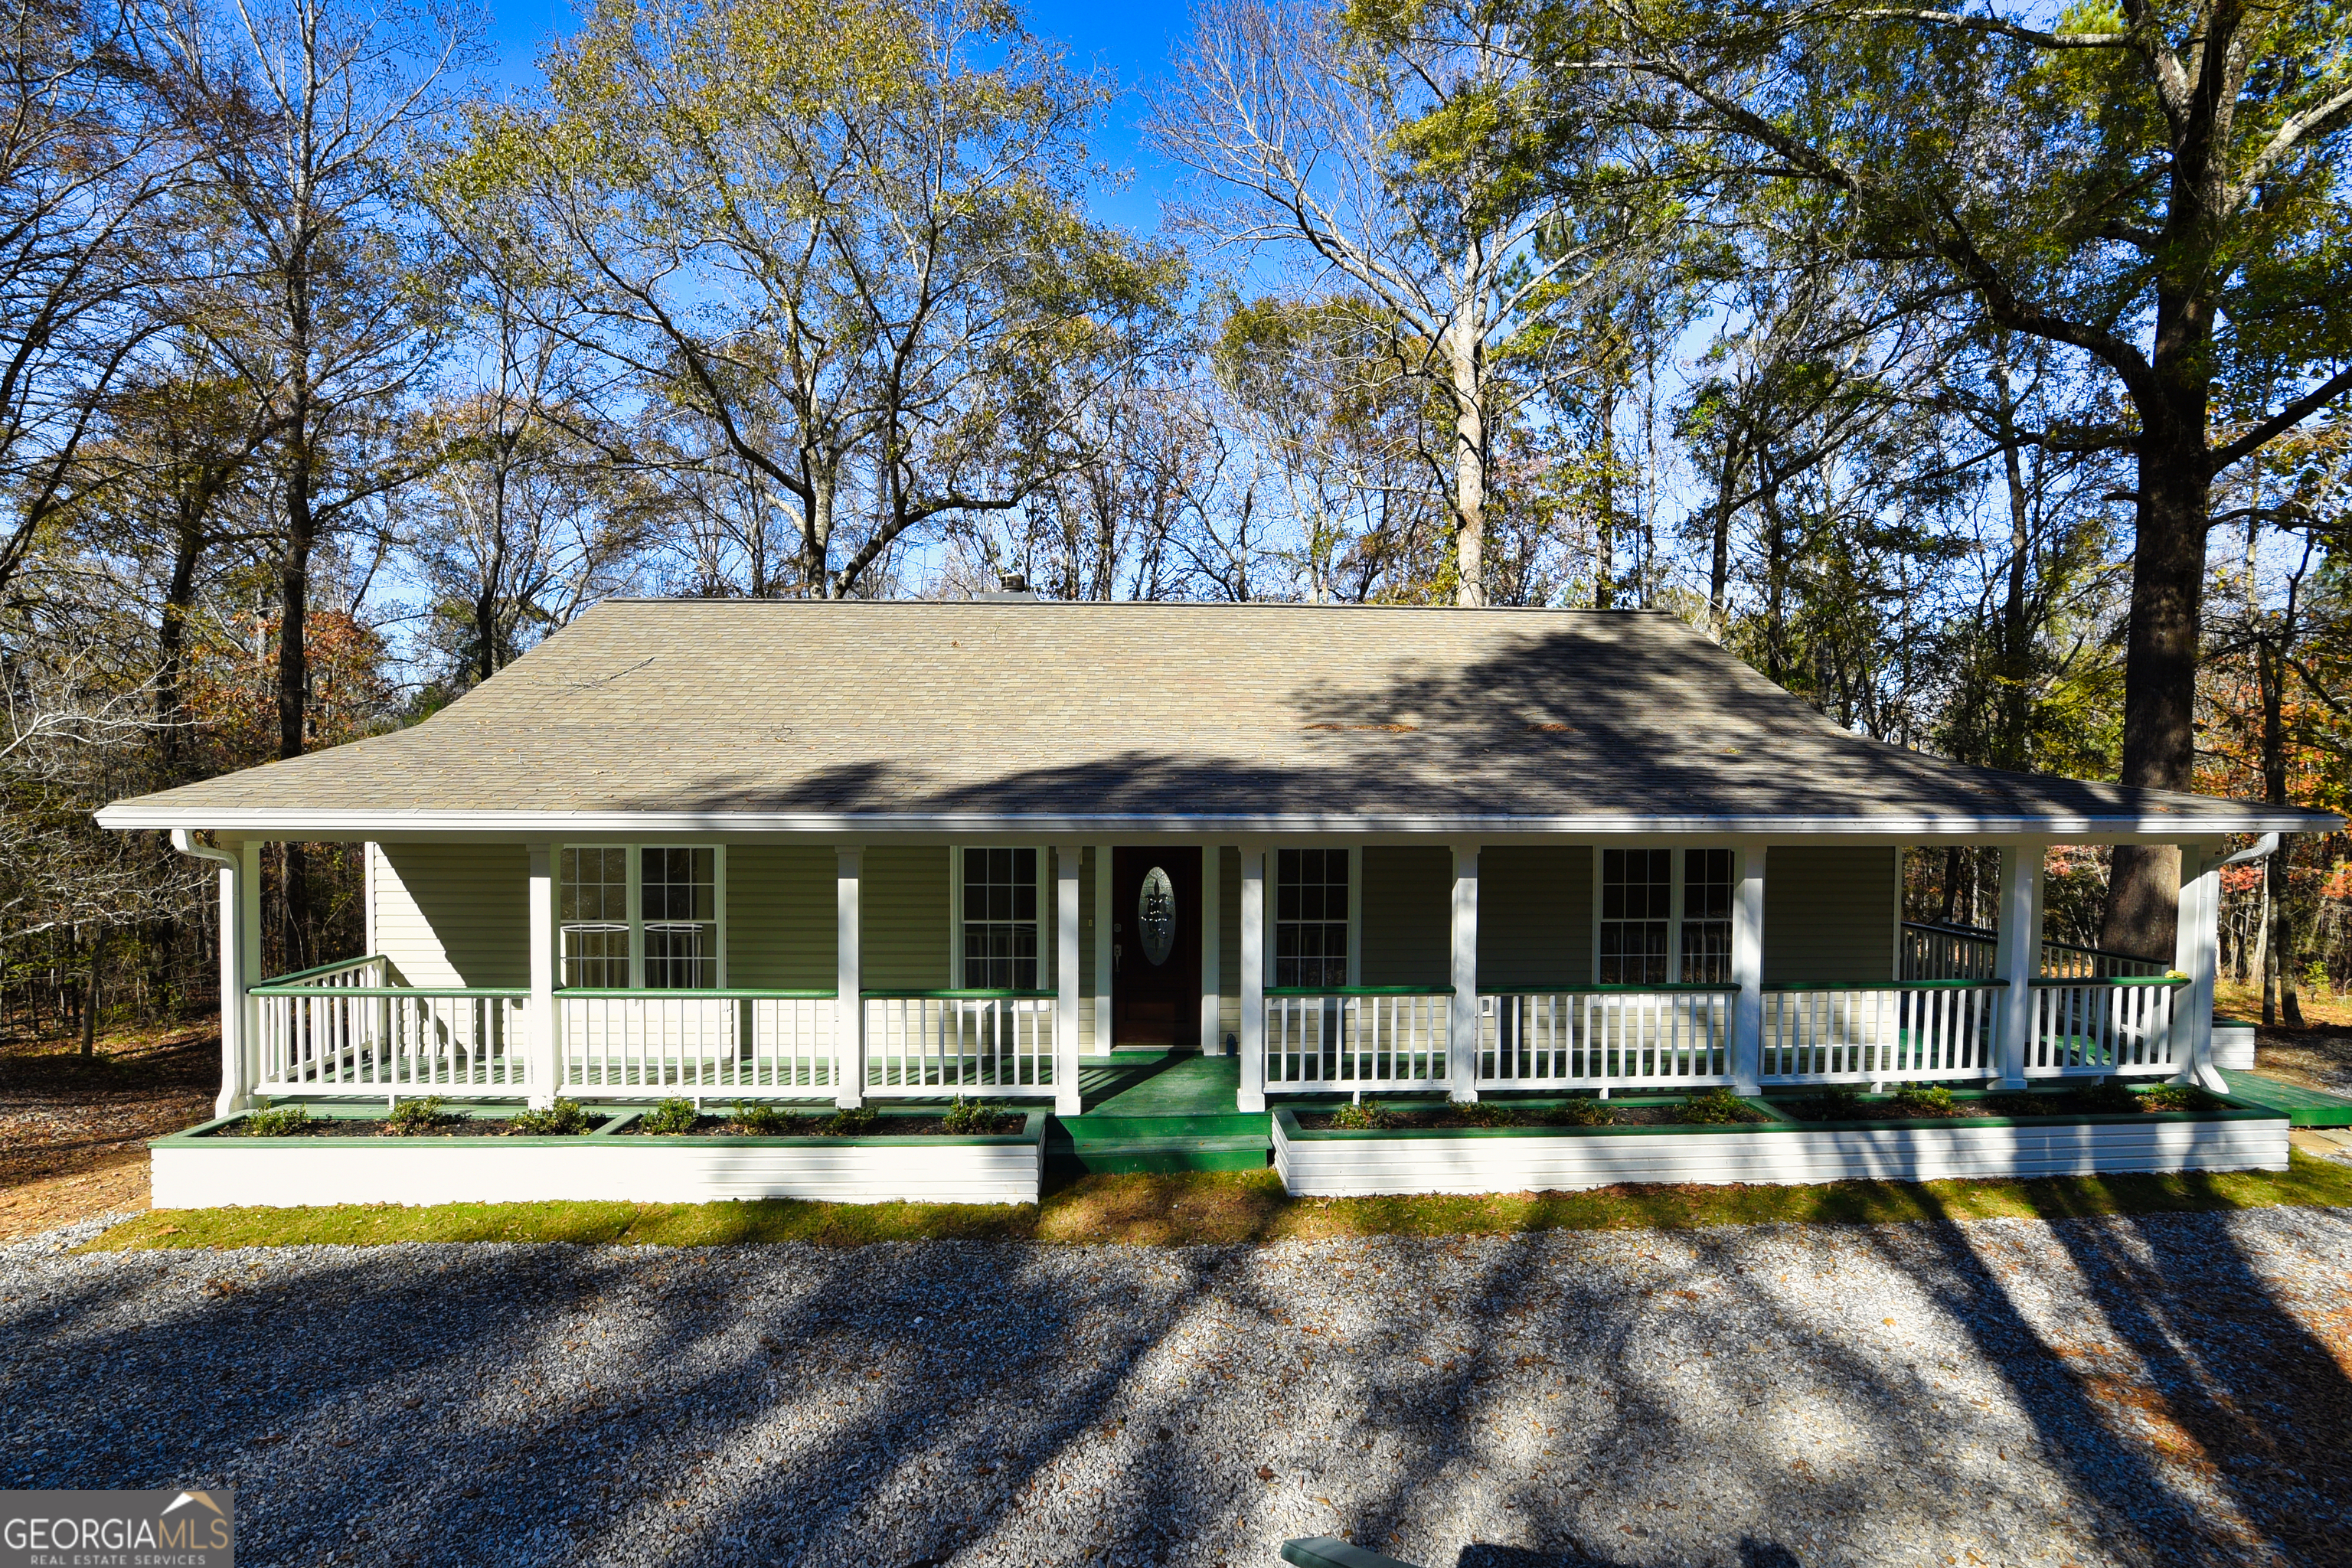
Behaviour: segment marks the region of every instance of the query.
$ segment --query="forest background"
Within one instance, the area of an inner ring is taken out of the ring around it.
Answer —
[[[208,876],[154,836],[100,834],[89,814],[105,802],[420,721],[610,595],[962,597],[1017,573],[1044,596],[1598,606],[1675,614],[1855,731],[1974,763],[2345,809],[2352,764],[2352,6],[2331,3],[1898,6],[1853,0],[1205,0],[1164,68],[1121,84],[990,0],[602,0],[522,71],[497,69],[480,14],[342,0],[0,0],[0,1004],[26,1029],[200,1009],[217,984]],[[2225,879],[2224,963],[2293,1023],[2300,993],[2352,984],[2352,843],[2299,840]],[[2080,850],[2050,858],[2053,936],[2167,957],[2176,865],[2164,855]],[[359,869],[351,846],[283,845],[268,856],[267,966],[280,971],[360,951]],[[1909,857],[1913,918],[1988,924],[1991,858],[1963,848]],[[1135,138],[1171,182],[1152,233],[1098,216],[1136,205],[1100,149]]]

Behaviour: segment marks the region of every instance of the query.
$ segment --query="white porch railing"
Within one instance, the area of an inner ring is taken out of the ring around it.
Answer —
[[[1999,1071],[1996,1019],[2004,986],[1965,980],[1869,984],[1819,987],[1768,987],[1764,994],[1759,1078],[1773,1084],[1980,1079]]]
[[[1031,991],[951,991],[864,994],[866,1059],[865,1095],[889,1098],[936,1098],[961,1093],[994,1097],[1051,1097],[1054,1093],[1055,993]]]
[[[2157,977],[2086,981],[2041,980],[2032,983],[2032,1022],[2024,1072],[2030,1077],[2135,1075],[2172,1076],[2186,1064],[2186,1041],[2176,1043],[2174,1026],[2179,999],[2187,993],[2188,981]]]
[[[1269,990],[1265,999],[1265,1085],[1286,1090],[1334,1089],[1443,1089],[1452,1085],[1447,1049],[1451,990],[1405,987],[1355,987],[1332,990]]]
[[[1906,981],[1969,979],[1990,980],[1996,972],[1997,933],[1977,928],[1906,921],[1903,926],[1902,978]],[[2095,979],[2162,976],[2168,965],[2123,954],[2053,941],[2043,941],[2040,945],[2039,977],[2053,979]]]
[[[1676,986],[1662,988],[1607,987],[1481,994],[1480,1089],[1676,1089],[1732,1083],[1732,1021],[1737,987]]]
[[[572,989],[556,993],[561,1092],[581,1097],[711,1094],[742,1098],[831,1099],[839,1081],[833,993],[731,989],[695,991]]]
[[[530,1084],[523,1023],[528,991],[493,988],[448,989],[331,984],[315,973],[251,988],[257,1017],[260,1079],[256,1090],[264,1095],[351,1092],[510,1098],[527,1093]],[[338,977],[361,965],[334,971]]]

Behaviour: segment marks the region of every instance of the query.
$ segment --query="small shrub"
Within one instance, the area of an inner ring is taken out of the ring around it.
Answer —
[[[1609,1125],[1613,1120],[1613,1114],[1608,1103],[1596,1098],[1580,1097],[1546,1110],[1541,1119],[1549,1124],[1573,1126],[1591,1126]]]
[[[1678,1110],[1677,1120],[1685,1124],[1712,1125],[1744,1122],[1751,1119],[1753,1111],[1729,1089],[1718,1088],[1692,1097]]]
[[[804,1118],[765,1104],[748,1104],[739,1101],[734,1107],[730,1130],[738,1133],[758,1136],[785,1136],[801,1132]]]
[[[841,1110],[822,1123],[820,1130],[826,1136],[845,1137],[872,1135],[881,1131],[883,1119],[877,1110],[868,1105]]]
[[[280,1137],[299,1135],[306,1130],[310,1119],[305,1107],[299,1104],[271,1108],[265,1102],[261,1108],[248,1114],[235,1125],[232,1131],[234,1135],[250,1137]]]
[[[1806,1102],[1803,1112],[1808,1120],[1822,1121],[1867,1120],[1873,1113],[1858,1091],[1846,1088],[1833,1087],[1825,1089]]]
[[[592,1130],[592,1121],[578,1101],[560,1098],[546,1109],[528,1109],[508,1119],[508,1131],[514,1136],[574,1136],[585,1134]]]
[[[691,1101],[681,1098],[668,1098],[658,1102],[651,1110],[641,1116],[637,1123],[638,1131],[646,1135],[669,1136],[691,1133],[700,1117]]]
[[[428,1096],[399,1102],[386,1120],[383,1130],[389,1135],[405,1137],[428,1135],[445,1124],[461,1120],[457,1114],[446,1111],[443,1097]]]
[[[1496,1128],[1519,1125],[1522,1118],[1519,1112],[1510,1106],[1482,1101],[1453,1108],[1456,1119],[1471,1126],[1482,1128]]]
[[[1378,1131],[1392,1127],[1397,1120],[1395,1114],[1378,1103],[1355,1102],[1340,1106],[1331,1112],[1330,1124],[1333,1129],[1355,1131]]]
[[[1928,1085],[1906,1084],[1899,1089],[1894,1097],[1896,1102],[1914,1114],[1936,1117],[1953,1117],[1962,1113],[1951,1089],[1941,1084]]]
[[[960,1094],[956,1101],[942,1117],[943,1130],[950,1134],[980,1134],[992,1131],[1000,1117],[1007,1113],[1004,1109],[983,1101],[967,1101]]]
[[[2166,1083],[2158,1085],[2138,1097],[2141,1104],[2150,1110],[2167,1111],[2202,1111],[2223,1108],[2225,1103],[2221,1099],[2198,1085],[2188,1083]]]
[[[2021,1118],[2050,1115],[2063,1112],[2067,1107],[2053,1097],[2016,1091],[1988,1095],[1976,1103],[1983,1114],[2009,1118]]]
[[[2066,1097],[2072,1103],[2066,1109],[2077,1114],[2124,1114],[2137,1112],[2142,1108],[2140,1099],[2124,1083],[2110,1079],[2099,1084],[2082,1086],[2072,1090]]]

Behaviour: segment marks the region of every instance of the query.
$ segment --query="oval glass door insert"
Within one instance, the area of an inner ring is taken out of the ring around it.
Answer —
[[[1145,958],[1154,966],[1163,965],[1171,954],[1175,940],[1177,917],[1172,883],[1164,869],[1155,865],[1142,879],[1139,898],[1138,924]]]

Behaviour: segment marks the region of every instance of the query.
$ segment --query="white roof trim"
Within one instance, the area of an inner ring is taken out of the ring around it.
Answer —
[[[571,835],[769,834],[839,837],[915,835],[1069,837],[1178,836],[1223,839],[1339,835],[1454,837],[1701,835],[1738,837],[1831,837],[1903,840],[2053,837],[2071,840],[2177,842],[2234,833],[2328,831],[2341,822],[2326,814],[2216,801],[2211,808],[2136,815],[1826,816],[1619,815],[1570,816],[1329,815],[1073,816],[970,813],[840,814],[704,811],[303,811],[147,806],[120,802],[95,814],[99,826],[111,829],[188,828],[283,837],[563,837]]]

